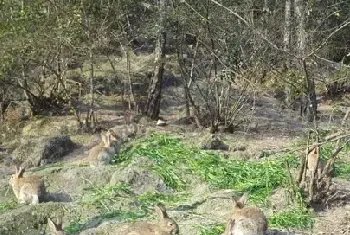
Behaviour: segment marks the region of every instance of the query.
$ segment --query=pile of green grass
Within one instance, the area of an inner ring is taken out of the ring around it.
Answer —
[[[239,192],[250,192],[252,201],[259,202],[264,202],[267,196],[276,188],[284,185],[288,182],[286,170],[285,161],[281,160],[248,161],[236,160],[226,160],[220,154],[202,150],[184,145],[179,138],[161,135],[153,135],[153,136],[143,139],[130,150],[122,155],[122,159],[141,156],[150,158],[157,163],[150,167],[156,172],[163,177],[167,185],[178,191],[183,191],[189,186],[186,181],[186,177],[181,177],[188,173],[196,175],[209,184],[213,189],[233,189]]]
[[[106,218],[117,217],[122,220],[134,220],[151,214],[155,203],[162,202],[168,206],[175,205],[185,200],[191,185],[189,181],[189,175],[199,177],[213,189],[232,189],[237,192],[250,192],[250,203],[265,206],[269,206],[269,197],[275,188],[282,187],[294,187],[287,167],[298,167],[297,156],[284,156],[274,159],[266,159],[259,161],[249,161],[226,159],[218,153],[204,150],[186,145],[177,137],[162,135],[153,135],[135,142],[132,148],[122,152],[115,160],[115,164],[128,164],[132,158],[147,157],[156,163],[148,167],[161,176],[168,186],[175,190],[174,194],[151,193],[140,195],[132,195],[131,190],[128,185],[112,186],[91,189],[85,196],[82,203],[99,207],[103,211],[102,216]],[[273,214],[270,218],[270,228],[301,228],[310,227],[313,222],[312,216],[303,203],[299,193],[294,197],[295,205],[284,211]],[[122,212],[113,206],[117,201],[123,198],[131,198],[139,205],[137,211],[126,211]],[[201,235],[221,234],[225,225],[221,224],[213,226],[201,228]]]

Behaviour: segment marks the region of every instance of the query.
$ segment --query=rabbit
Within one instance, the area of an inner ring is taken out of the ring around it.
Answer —
[[[233,206],[233,213],[230,219],[227,221],[225,231],[222,235],[262,235],[266,233],[268,226],[268,222],[262,210],[256,207],[245,207],[245,204],[249,196],[247,192],[237,201],[232,198]]]
[[[90,166],[99,166],[108,165],[114,157],[115,155],[119,153],[120,149],[120,144],[118,141],[118,137],[114,131],[111,129],[104,133],[102,131],[101,136],[102,142],[98,145],[94,147],[89,151],[89,154],[88,159],[89,157]]]
[[[40,199],[41,201],[44,197],[46,192],[45,189],[44,181],[38,176],[34,176],[34,175],[23,177],[23,175],[25,171],[25,169],[21,167],[18,169],[16,166],[16,173],[12,175],[10,180],[9,182],[17,199],[20,204],[24,204],[31,203],[32,205],[40,203],[39,202]]]
[[[48,224],[51,234],[52,235],[63,235],[67,234],[63,231],[62,226],[62,222],[57,220],[57,223],[53,222],[49,217],[48,220]]]
[[[159,204],[155,206],[155,210],[160,219],[159,223],[137,222],[129,225],[125,225],[121,228],[120,233],[117,234],[120,235],[174,235],[179,234],[179,228],[177,223],[171,218],[167,215],[166,208],[161,204]]]

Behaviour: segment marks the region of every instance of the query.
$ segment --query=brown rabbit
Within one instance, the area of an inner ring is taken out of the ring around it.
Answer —
[[[245,204],[249,196],[247,192],[237,201],[232,198],[233,204],[233,213],[231,217],[227,222],[226,226],[225,231],[222,235],[262,235],[266,233],[268,225],[268,221],[263,212],[259,208],[253,207],[245,207]]]
[[[48,224],[51,234],[52,235],[63,235],[67,234],[63,231],[62,226],[62,222],[57,220],[57,223],[54,223],[49,217],[48,220]]]
[[[45,195],[45,188],[44,181],[38,176],[33,176],[35,175],[23,177],[25,176],[23,176],[25,169],[21,167],[18,169],[16,166],[16,173],[12,175],[10,180],[9,182],[12,187],[14,193],[19,203],[24,203],[25,204],[29,203],[34,204],[38,204],[40,199],[41,201]]]
[[[167,215],[166,209],[163,205],[159,204],[155,207],[155,210],[160,219],[159,223],[138,222],[128,225],[124,225],[121,229],[118,235],[172,235],[179,234],[179,228],[176,222],[171,218]]]
[[[119,153],[120,149],[120,145],[117,140],[118,140],[118,136],[116,134],[113,130],[108,130],[108,131],[104,133],[102,131],[101,136],[102,142],[98,145],[94,147],[89,151],[89,155],[88,157],[90,164],[90,166],[97,166],[108,165],[114,157],[115,155]]]

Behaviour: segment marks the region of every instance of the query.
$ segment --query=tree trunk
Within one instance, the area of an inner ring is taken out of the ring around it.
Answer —
[[[286,51],[289,51],[290,47],[290,42],[291,18],[291,0],[285,0],[285,10],[284,27],[283,45],[283,49]]]
[[[161,91],[161,85],[163,78],[164,69],[165,61],[165,53],[166,37],[164,17],[165,17],[165,0],[159,0],[159,28],[158,39],[157,44],[155,50],[155,67],[153,77],[152,76],[150,87],[148,92],[148,96],[145,113],[149,117],[154,120],[159,118],[160,111]]]
[[[284,25],[283,44],[283,50],[286,51],[290,51],[290,44],[291,20],[291,0],[285,0],[285,12]],[[291,88],[289,83],[286,83],[285,86],[285,91],[286,95],[285,102],[288,106],[291,104]],[[288,70],[290,66],[290,57],[289,59],[288,56],[285,59],[284,65],[284,69]]]
[[[297,53],[299,58],[303,58],[305,53],[305,43],[306,39],[305,24],[305,15],[304,4],[304,0],[295,0],[295,10],[296,28],[297,48]]]
[[[307,113],[306,113],[308,121],[311,122],[316,121],[317,117],[317,102],[316,98],[315,85],[313,77],[308,73],[306,60],[305,56],[306,46],[306,41],[305,18],[305,2],[302,0],[295,0],[295,11],[296,25],[297,47],[297,55],[301,64],[301,70],[304,73],[306,81],[307,93],[306,95],[307,97],[305,106]]]

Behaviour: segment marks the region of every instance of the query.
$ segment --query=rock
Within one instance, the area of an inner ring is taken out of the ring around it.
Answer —
[[[35,121],[31,122],[22,129],[22,134],[25,136],[53,136],[77,134],[80,128],[78,122],[75,120],[67,120],[53,121],[46,119],[42,119]]]
[[[101,224],[95,228],[91,228],[83,231],[78,235],[87,235],[112,234],[120,234],[115,232],[120,228],[122,224],[118,222],[110,221],[112,222],[105,222]]]
[[[47,191],[50,192],[49,200],[60,201],[68,201],[72,200],[74,201],[80,198],[86,194],[86,188],[102,187],[108,184],[114,172],[118,171],[116,167],[112,167],[112,166],[96,168],[86,167],[76,167],[49,167],[45,168],[38,172],[34,172],[38,175],[40,175],[45,179],[45,183],[48,187]]]
[[[30,119],[32,115],[32,109],[30,103],[27,101],[12,101],[8,106],[5,111],[4,114],[5,120],[12,122],[20,121],[24,121]]]
[[[13,162],[27,168],[30,167],[40,166],[51,163],[54,163],[60,160],[67,154],[74,150],[76,147],[76,143],[72,142],[69,136],[59,136],[55,137],[40,137],[36,139],[28,139],[22,140],[20,146],[15,149],[12,153],[12,158]]]
[[[10,211],[0,214],[0,234],[27,234],[32,235],[43,234],[39,232],[44,232],[44,227],[43,225],[47,223],[47,218],[55,214],[63,214],[64,207],[59,203],[54,203],[46,203],[33,206],[20,206]]]
[[[168,187],[160,176],[150,170],[149,167],[156,164],[155,162],[145,157],[138,157],[133,159],[133,160],[128,166],[121,170],[115,172],[112,177],[109,184],[112,185],[116,185],[122,182],[131,185],[132,188],[135,194],[142,194],[148,192],[166,192],[172,190]]]

